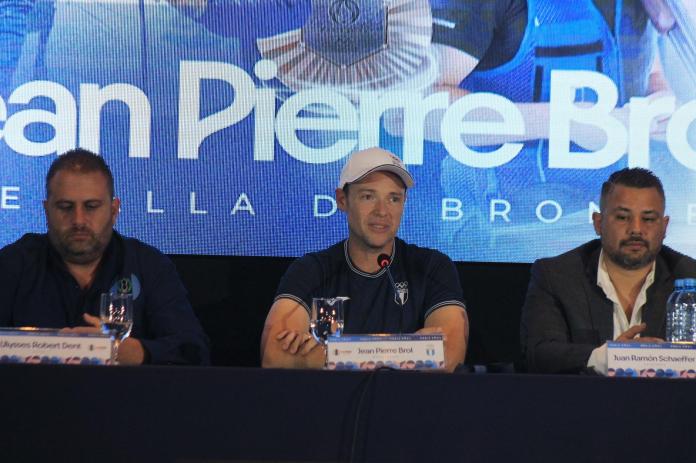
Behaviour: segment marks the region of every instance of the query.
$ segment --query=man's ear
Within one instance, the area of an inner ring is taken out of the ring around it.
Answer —
[[[603,216],[600,212],[593,212],[592,217],[593,226],[597,235],[601,237],[601,224]]]
[[[44,214],[45,220],[47,225],[49,222],[49,212],[50,204],[48,199],[46,199],[41,203],[43,204]]]
[[[112,222],[115,224],[120,211],[120,199],[115,197],[112,201],[111,206],[111,212]]]
[[[335,191],[336,202],[339,209],[343,211],[346,211],[347,207],[347,196],[345,192],[342,188],[337,188]]]

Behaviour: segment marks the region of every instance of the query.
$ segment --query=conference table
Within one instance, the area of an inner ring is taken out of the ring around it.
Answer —
[[[421,462],[537,462],[696,461],[696,380],[512,374],[453,374],[379,370],[370,372],[269,370],[214,367],[187,367],[165,366],[119,367],[0,364],[0,395],[3,409],[0,418],[0,461],[171,462],[388,462],[406,461]]]

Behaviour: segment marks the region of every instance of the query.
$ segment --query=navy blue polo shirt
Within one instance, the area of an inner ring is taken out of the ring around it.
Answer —
[[[437,309],[449,305],[465,307],[458,275],[453,263],[446,255],[434,250],[407,244],[397,237],[389,267],[397,289],[392,286],[385,268],[374,274],[364,272],[353,265],[348,254],[347,239],[325,250],[306,255],[292,263],[280,282],[275,299],[287,298],[297,301],[310,313],[312,298],[345,296],[350,297],[344,312],[344,333],[361,334],[414,332],[423,327],[427,317]],[[399,302],[398,290],[405,302],[402,306]]]
[[[208,341],[187,299],[186,292],[172,262],[156,249],[139,241],[114,232],[102,258],[93,284],[88,288],[82,290],[44,234],[27,234],[14,243],[0,250],[0,326],[7,327],[31,326],[50,328],[72,327],[85,325],[82,313],[98,316],[101,293],[124,289],[134,296],[134,323],[131,335],[143,344],[150,362],[158,364],[209,364]]]

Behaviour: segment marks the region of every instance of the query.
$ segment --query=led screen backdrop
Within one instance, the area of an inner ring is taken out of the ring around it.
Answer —
[[[597,206],[600,185],[612,171],[627,166],[651,167],[664,180],[671,220],[667,243],[696,256],[696,143],[691,124],[696,117],[696,50],[692,0],[543,0],[481,2],[477,0],[273,0],[87,1],[1,0],[0,15],[0,246],[30,231],[43,231],[44,173],[57,154],[79,145],[100,152],[112,167],[123,206],[117,229],[175,254],[295,256],[330,245],[346,235],[345,222],[332,199],[339,172],[351,151],[378,144],[403,158],[417,181],[409,195],[400,235],[408,241],[442,250],[456,260],[524,262],[561,252],[594,237],[589,218]]]

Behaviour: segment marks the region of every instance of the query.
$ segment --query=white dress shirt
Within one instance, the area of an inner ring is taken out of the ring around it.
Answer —
[[[631,327],[642,323],[642,310],[647,300],[647,289],[651,286],[654,281],[655,271],[655,262],[653,262],[651,270],[647,275],[635,302],[630,322],[620,302],[615,288],[608,273],[605,261],[605,256],[603,250],[600,253],[597,276],[597,284],[604,292],[606,296],[613,304],[613,339],[615,339]],[[587,366],[595,369],[596,372],[605,375],[607,374],[607,342],[593,350],[588,360]]]

